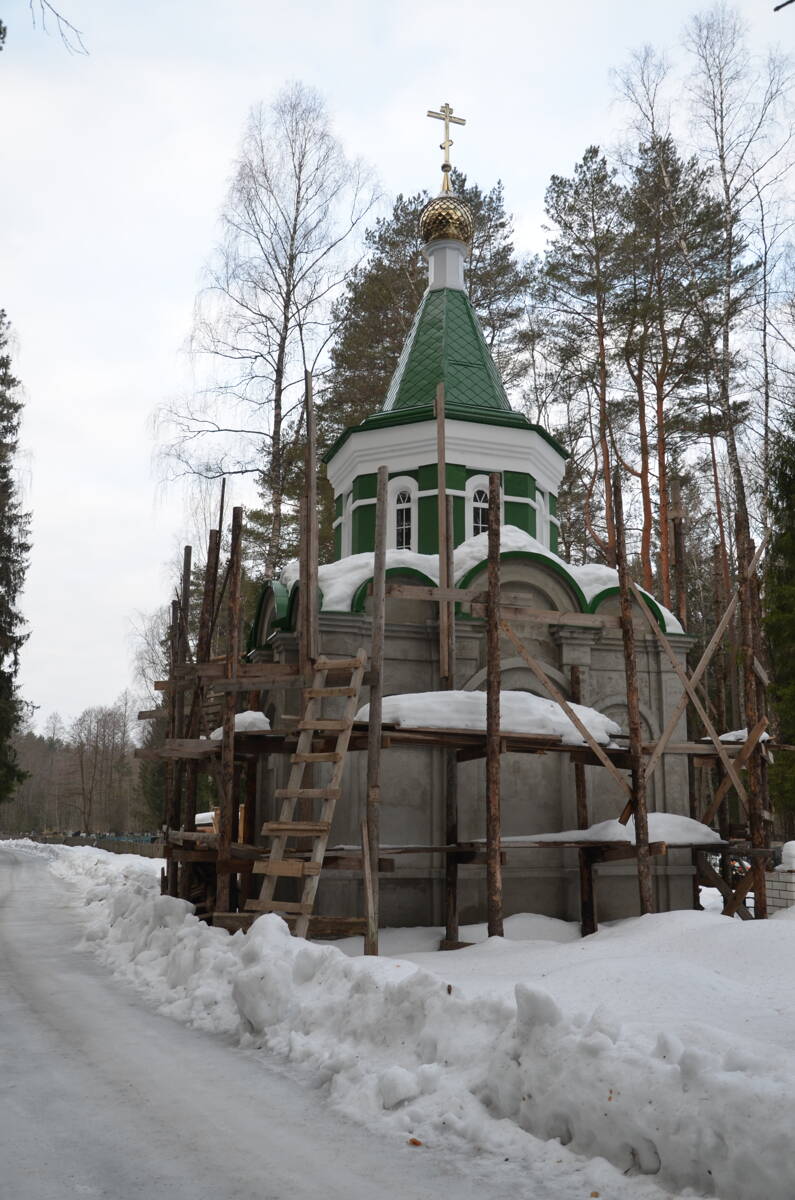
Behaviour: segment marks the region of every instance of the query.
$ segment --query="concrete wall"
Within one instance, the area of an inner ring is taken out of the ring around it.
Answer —
[[[609,714],[626,730],[626,700],[622,638],[616,629],[551,628],[515,623],[517,632],[565,694],[570,694],[570,666],[580,666],[582,702]],[[444,843],[444,754],[438,749],[395,748],[382,755],[381,843],[387,845]],[[504,836],[549,832],[576,827],[573,765],[566,754],[502,756],[502,812]],[[438,689],[436,606],[428,602],[392,600],[388,602],[384,683],[385,695]],[[552,849],[510,852],[504,872],[505,912],[532,911],[574,920],[579,914],[576,852]],[[385,925],[440,924],[443,919],[443,861],[426,856],[398,856],[396,873],[381,878],[381,919]],[[642,714],[648,739],[657,738],[681,691],[677,678],[640,618],[636,628]],[[570,611],[578,606],[565,581],[540,565],[503,563],[502,586],[507,593],[522,592],[538,608]],[[358,845],[366,790],[366,755],[353,752],[346,763],[343,798],[337,807],[330,844]],[[461,840],[485,837],[485,763],[481,760],[459,765],[459,827]],[[486,670],[484,627],[481,621],[457,620],[457,688],[484,691]],[[600,868],[599,917],[611,919],[638,912],[636,875],[631,864],[610,864]],[[323,613],[320,620],[322,649],[325,654],[347,656],[370,644],[369,615]],[[654,864],[657,898],[660,909],[689,907],[692,902],[692,869],[687,852],[675,852]],[[688,815],[686,758],[666,756],[650,786],[649,809]],[[319,885],[318,912],[338,915],[362,912],[359,877],[327,872]],[[625,803],[621,790],[603,767],[586,768],[591,822],[617,816]],[[461,923],[485,918],[485,873],[483,867],[463,866],[460,870]],[[508,641],[502,645],[502,687],[545,694]],[[285,784],[290,764],[275,757],[264,772],[260,819],[277,816],[272,790]],[[284,726],[284,715],[298,714],[299,690],[272,690],[265,705],[274,727]],[[277,661],[295,660],[295,635],[278,632],[269,640],[267,656]],[[338,715],[342,702],[326,701],[323,716]],[[672,638],[683,659],[689,638]],[[314,780],[321,785],[328,770],[316,766]],[[685,740],[684,720],[675,738]]]

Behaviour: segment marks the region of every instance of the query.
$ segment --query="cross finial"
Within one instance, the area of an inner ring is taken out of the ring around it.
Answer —
[[[467,120],[453,115],[453,109],[448,102],[444,102],[439,112],[428,110],[427,117],[444,121],[444,139],[440,146],[444,153],[442,168],[443,173],[441,190],[444,194],[450,191],[449,175],[452,168],[449,155],[450,147],[454,144],[450,136],[450,124],[465,125]]]

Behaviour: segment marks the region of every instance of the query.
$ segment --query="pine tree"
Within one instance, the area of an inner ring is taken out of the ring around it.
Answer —
[[[773,676],[772,696],[780,741],[790,744],[795,743],[795,414],[791,414],[786,428],[782,430],[774,457],[771,477],[770,506],[773,535],[767,559],[765,586],[767,615],[765,625]],[[771,795],[777,808],[795,810],[795,755],[782,753],[771,768],[769,779]]]
[[[321,443],[327,447],[345,427],[358,423],[381,406],[427,283],[427,267],[423,260],[418,217],[431,196],[426,191],[407,197],[399,195],[389,216],[379,219],[366,235],[368,259],[353,275],[336,310],[338,333],[332,349],[330,377],[318,401],[318,426]],[[506,213],[502,183],[485,192],[476,184],[469,185],[464,174],[452,171],[452,191],[469,205],[473,215],[475,232],[466,278],[470,298],[481,322],[483,333],[508,387],[521,374],[521,358],[517,352],[529,272],[516,256],[511,217]]]
[[[20,510],[14,477],[14,460],[17,447],[22,404],[18,397],[18,382],[11,372],[11,358],[8,352],[9,328],[5,313],[0,309],[0,803],[10,798],[15,787],[26,777],[19,767],[12,739],[23,718],[24,706],[17,692],[16,683],[20,650],[27,636],[23,631],[24,622],[17,606],[17,599],[23,584],[27,564],[29,517]]]

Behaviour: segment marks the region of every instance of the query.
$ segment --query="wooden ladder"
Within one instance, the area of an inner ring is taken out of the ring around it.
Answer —
[[[298,726],[299,734],[296,750],[291,757],[291,771],[287,787],[276,791],[274,796],[282,801],[279,820],[264,823],[262,834],[271,837],[270,859],[255,864],[255,871],[266,875],[259,898],[247,900],[246,909],[259,912],[277,912],[288,920],[297,936],[307,935],[337,800],[340,796],[344,765],[367,662],[367,652],[361,648],[354,659],[317,658],[312,686],[304,691],[305,707]],[[329,762],[333,767],[330,781],[324,787],[303,787],[306,765]],[[302,879],[301,900],[282,900],[274,897],[278,881],[284,879]],[[345,697],[343,716],[334,719],[319,717],[322,701],[328,697]],[[317,820],[294,820],[295,807],[301,799],[320,806]],[[312,744],[317,734],[336,733],[335,750],[312,753]],[[312,845],[308,859],[289,856],[298,848],[287,845],[292,839],[311,839]],[[342,686],[327,686],[328,673],[350,672],[350,683]]]

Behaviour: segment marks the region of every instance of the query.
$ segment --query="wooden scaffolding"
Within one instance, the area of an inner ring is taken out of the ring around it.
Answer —
[[[735,613],[743,588],[750,587],[764,548],[760,546],[694,670],[687,671],[630,576],[625,557],[620,479],[615,479],[614,498],[619,537],[620,616],[551,611],[526,606],[526,597],[502,593],[500,582],[500,476],[490,476],[487,589],[454,587],[451,499],[445,495],[445,428],[443,384],[437,391],[440,556],[438,587],[387,582],[385,569],[387,468],[379,468],[370,644],[351,659],[329,657],[322,652],[318,615],[318,544],[316,478],[311,380],[306,378],[306,490],[301,504],[299,604],[296,663],[250,663],[241,652],[242,508],[233,508],[227,562],[222,576],[223,490],[218,527],[209,534],[198,619],[191,636],[191,547],[185,549],[181,585],[171,604],[168,678],[155,684],[164,694],[164,707],[139,714],[143,720],[166,714],[167,736],[162,746],[138,752],[166,763],[166,798],[163,829],[163,891],[193,901],[200,917],[231,930],[246,928],[262,911],[280,913],[298,936],[331,937],[364,933],[366,952],[378,953],[379,880],[402,854],[442,856],[445,866],[445,948],[458,947],[458,869],[463,863],[482,863],[486,871],[489,934],[502,934],[502,867],[509,852],[527,849],[572,849],[578,852],[582,933],[591,933],[598,927],[594,867],[626,858],[637,863],[641,912],[653,910],[651,860],[668,852],[665,843],[648,841],[647,785],[665,755],[685,755],[693,768],[717,767],[722,779],[699,807],[698,789],[691,787],[690,812],[709,827],[720,813],[722,841],[697,840],[689,845],[699,881],[721,890],[726,915],[752,916],[744,901],[753,888],[755,917],[766,917],[764,870],[769,855],[769,818],[764,791],[767,718],[761,714],[743,743],[726,745],[712,722],[702,679]],[[439,606],[439,689],[454,688],[457,613],[484,620],[487,656],[487,714],[485,731],[395,727],[382,723],[385,608],[388,597],[430,600]],[[635,841],[595,842],[585,836],[563,843],[534,838],[502,840],[500,808],[500,757],[504,753],[566,754],[573,762],[578,828],[590,826],[584,767],[597,764],[611,775],[625,801],[619,821],[634,819]],[[629,733],[623,745],[601,746],[571,706],[579,700],[578,668],[571,668],[571,704],[524,644],[513,623],[620,629],[625,657]],[[439,747],[445,753],[445,841],[438,846],[380,846],[381,767],[381,753],[395,747]],[[581,734],[582,745],[500,729],[500,639],[505,639]],[[634,638],[638,613],[681,683],[682,692],[659,738],[651,744],[642,739]],[[332,819],[342,795],[344,761],[349,753],[367,754],[367,789],[358,847],[329,847]],[[457,772],[459,763],[482,757],[487,761],[483,840],[463,843],[458,834]],[[362,873],[363,912],[319,917],[313,910],[322,873],[336,869]],[[238,730],[239,709],[263,711],[270,688],[301,689],[300,715],[294,728]],[[291,766],[287,787],[278,792],[280,816],[257,827],[257,798],[266,759],[288,754]],[[196,829],[198,783],[201,772],[211,775],[216,798],[213,829]],[[702,743],[672,741],[688,705],[692,705],[708,735]],[[732,790],[747,817],[751,836],[730,837],[726,803]],[[729,862],[737,855],[751,860],[751,870],[739,881],[732,877]],[[355,722],[362,686],[369,687],[369,722]],[[317,787],[310,776],[314,763],[330,765],[331,779]],[[325,700],[344,701],[341,716],[325,716]],[[223,654],[212,651],[223,640]]]

